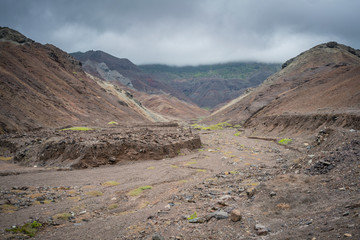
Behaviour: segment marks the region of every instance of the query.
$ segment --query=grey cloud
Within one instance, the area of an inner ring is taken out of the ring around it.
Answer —
[[[360,47],[360,31],[356,31],[359,20],[360,1],[354,0],[300,0],[296,1],[274,0],[217,0],[184,0],[180,1],[160,0],[134,0],[74,1],[20,0],[16,1],[0,0],[0,24],[14,28],[31,38],[42,43],[49,42],[69,52],[101,49],[119,57],[126,57],[136,63],[196,64],[222,62],[239,60],[252,61],[282,62],[319,43],[335,40],[356,48]]]

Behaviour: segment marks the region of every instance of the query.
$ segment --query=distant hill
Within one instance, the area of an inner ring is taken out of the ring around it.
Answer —
[[[84,71],[105,81],[118,85],[120,89],[125,89],[141,101],[142,105],[172,120],[181,120],[207,115],[207,111],[192,103],[186,95],[172,87],[168,84],[157,80],[152,75],[145,73],[137,66],[127,59],[123,58],[118,58],[101,51],[88,51],[84,53],[78,52],[70,54],[82,62]]]
[[[79,125],[104,126],[111,121],[117,121],[123,124],[136,122],[141,123],[153,121],[157,121],[156,116],[150,114],[144,107],[137,105],[135,101],[120,90],[112,91],[115,86],[101,86],[97,80],[89,77],[83,72],[81,63],[73,57],[53,45],[48,44],[44,45],[37,43],[14,30],[4,27],[0,27],[0,106],[0,133],[34,130],[40,128],[55,128],[67,125]]]
[[[239,96],[248,88],[257,86],[263,82],[266,78],[280,69],[280,64],[251,63],[239,62],[231,62],[233,63],[193,66],[188,66],[180,67],[156,64],[150,65],[140,65],[139,67],[145,72],[152,75],[157,80],[170,85],[187,96],[192,101],[202,107],[207,108],[212,108],[220,104],[223,104]]]
[[[360,129],[360,51],[335,42],[329,42],[315,47],[286,62],[281,70],[267,79],[264,83],[250,92],[246,93],[212,114],[204,121],[211,122],[229,121],[235,123],[240,123],[260,129],[265,127],[269,129],[292,127],[299,129],[307,129],[316,128],[325,124],[335,124]]]

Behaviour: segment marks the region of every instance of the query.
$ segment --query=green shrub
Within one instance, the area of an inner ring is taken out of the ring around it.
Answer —
[[[136,196],[140,195],[143,191],[148,189],[152,189],[152,186],[143,186],[141,187],[140,187],[129,192],[128,195],[132,196]]]
[[[186,219],[191,220],[197,218],[197,212],[195,211],[191,216]]]
[[[6,229],[6,231],[16,233],[22,233],[28,235],[30,237],[34,237],[39,228],[43,225],[42,224],[36,221],[31,222],[33,223],[27,223],[22,226],[17,227],[9,229]]]
[[[287,138],[283,138],[285,139],[281,139],[278,143],[282,145],[286,145],[292,142],[294,140]]]

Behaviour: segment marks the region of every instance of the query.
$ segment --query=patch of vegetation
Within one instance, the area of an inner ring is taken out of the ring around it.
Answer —
[[[190,125],[195,129],[202,130],[221,130],[228,127],[228,128],[232,127],[232,125],[226,122],[221,122],[223,123],[220,123],[208,126],[203,126],[198,124],[194,124]]]
[[[177,181],[180,183],[187,183],[189,181],[184,179],[182,180]]]
[[[137,196],[141,194],[144,190],[152,189],[152,186],[142,186],[138,188],[130,191],[128,194],[128,195],[133,196]]]
[[[91,196],[96,196],[94,197],[101,196],[104,194],[102,192],[98,191],[88,191],[90,192],[86,192],[85,194]]]
[[[108,186],[108,187],[112,186],[116,186],[120,184],[119,182],[113,181],[108,181],[106,182],[105,182],[101,185],[104,186]]]
[[[0,156],[0,161],[7,161],[12,160],[12,157],[8,157]]]
[[[281,139],[278,143],[282,145],[286,145],[292,142],[294,140],[287,138],[283,138],[285,139]]]
[[[202,169],[197,169],[196,172],[206,172],[208,170]]]
[[[94,130],[94,129],[87,127],[69,127],[71,128],[66,128],[59,130],[62,131],[69,131],[67,130],[74,131],[87,131]]]
[[[17,211],[17,207],[13,205],[7,204],[3,204],[2,206],[1,204],[1,209],[3,213],[11,213],[15,211],[16,209]]]
[[[186,219],[191,220],[197,218],[197,212],[196,211],[191,215],[189,215],[191,216]]]
[[[171,168],[179,168],[179,166],[175,165],[171,165]]]
[[[52,219],[57,220],[69,220],[72,216],[72,214],[70,213],[59,213],[57,214],[53,216],[52,215]]]
[[[239,124],[236,124],[232,127],[235,128],[240,128],[243,127]]]
[[[110,125],[117,125],[119,124],[115,121],[111,121],[107,123]]]
[[[119,205],[115,203],[114,204],[110,204],[108,207],[109,210],[115,209],[119,207]]]
[[[188,166],[194,164],[198,163],[196,162],[198,161],[190,161],[186,163],[185,162],[184,166]]]
[[[240,136],[241,134],[240,130],[239,132],[235,133],[234,136]]]
[[[20,233],[22,233],[30,237],[34,237],[39,228],[43,225],[42,224],[36,221],[31,222],[33,223],[27,223],[22,226],[17,227],[9,229],[6,229],[7,232]]]
[[[152,166],[147,168],[148,170],[152,170],[156,168]]]

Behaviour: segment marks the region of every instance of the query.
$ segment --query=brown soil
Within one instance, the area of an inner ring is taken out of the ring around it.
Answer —
[[[346,239],[358,239],[360,235],[359,215],[360,207],[360,152],[359,131],[351,129],[332,128],[305,135],[282,135],[281,131],[271,136],[255,135],[252,131],[240,129],[228,129],[215,131],[200,131],[202,148],[192,152],[183,152],[174,158],[164,158],[160,160],[128,161],[122,164],[81,170],[61,171],[40,167],[28,169],[23,167],[16,170],[18,175],[5,175],[15,169],[5,169],[8,163],[2,163],[1,192],[2,210],[0,224],[1,229],[9,228],[13,225],[22,225],[27,221],[38,220],[43,224],[35,239],[155,239],[162,236],[166,239]],[[235,223],[225,216],[234,209],[238,209],[243,218]],[[287,145],[277,144],[278,139],[292,136],[293,141]],[[190,223],[187,218],[196,211],[198,223]],[[135,192],[130,191],[143,186],[151,186],[151,189]],[[255,230],[255,224],[263,224],[265,229]],[[11,233],[2,232],[2,238],[13,237]],[[243,133],[238,136],[233,136],[239,130]],[[63,219],[64,213],[71,213]],[[75,137],[84,137],[81,133]]]

